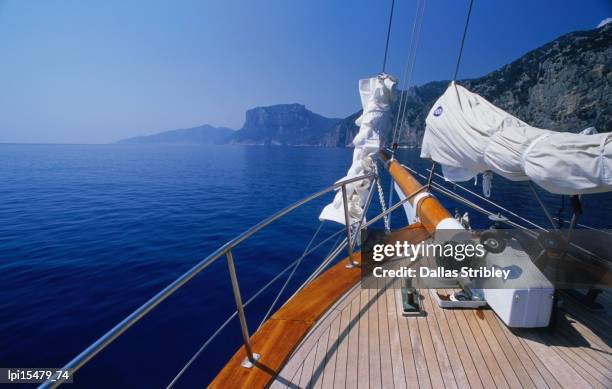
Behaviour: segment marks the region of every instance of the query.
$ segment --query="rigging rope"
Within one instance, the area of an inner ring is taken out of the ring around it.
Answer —
[[[384,73],[386,69],[388,50],[389,43],[391,31],[392,23],[394,8],[395,0],[391,0],[391,7],[389,19],[388,24],[388,28],[386,37],[386,41],[384,55],[382,69],[382,73]]]
[[[472,10],[473,2],[473,0],[469,0],[469,5],[463,33],[459,52],[453,78],[453,81],[456,81],[459,69],[463,51],[464,47],[465,40],[467,33],[469,23]]]
[[[432,181],[432,188],[447,196],[452,198],[486,215],[493,215],[493,212],[489,211],[464,197],[455,193],[451,190],[446,188],[442,185]],[[460,185],[453,183],[454,185],[478,197],[503,210],[504,208],[488,199],[482,197],[466,188],[460,186]],[[428,177],[407,166],[402,164],[401,166],[418,176],[425,179],[428,179]],[[521,228],[525,230],[529,230],[528,228],[512,221],[508,220],[506,223],[517,228]],[[544,231],[544,228],[527,220],[526,221]],[[444,177],[434,172],[434,175],[444,179]],[[522,219],[519,215],[513,214],[516,216]]]
[[[478,198],[515,217],[527,223],[540,230],[544,230],[544,228],[517,214],[511,211],[496,203],[491,200],[479,195],[479,194],[457,183],[453,183],[453,186],[459,188],[468,193]],[[405,168],[413,173],[418,175],[424,177],[415,170],[405,165],[401,165]],[[434,177],[435,176],[448,182],[445,177],[437,173],[434,173]]]
[[[400,128],[405,122],[404,112],[408,103],[408,91],[412,78],[412,74],[416,60],[416,55],[425,7],[425,0],[417,0],[417,7],[413,23],[407,61],[402,75],[400,85],[404,83],[406,90],[400,93],[400,99],[396,117],[395,124],[393,129],[391,158],[394,159],[395,155],[401,136]],[[389,194],[388,203],[390,207],[393,203],[394,181],[391,176],[389,187]],[[388,219],[389,229],[391,222],[391,214],[389,214]]]
[[[434,174],[435,173],[436,163],[435,161],[432,161],[432,165],[430,171],[429,177],[427,183],[428,191],[431,190],[431,187]]]
[[[413,71],[416,61],[416,54],[418,49],[418,45],[420,41],[420,37],[423,24],[424,15],[426,3],[426,0],[423,0],[415,37],[415,45],[413,51],[413,57],[408,74],[406,86],[406,91],[408,91],[410,83],[412,79],[412,75]],[[401,123],[399,125],[399,129],[404,123],[408,122],[405,113],[408,102],[408,96],[406,93],[406,98],[404,103],[404,107],[402,111],[401,119]],[[399,143],[399,139],[401,136],[401,131],[398,135],[397,143]]]
[[[408,101],[408,90],[412,77],[412,73],[416,59],[416,55],[425,7],[425,0],[421,1],[417,0],[417,8],[413,24],[407,61],[403,72],[400,85],[404,83],[406,90],[400,94],[400,100],[395,123],[393,130],[392,145],[392,158],[394,158],[395,152],[401,136],[401,131],[398,136],[399,129],[404,121],[404,114]]]
[[[303,259],[315,240],[319,233],[326,220],[322,220],[317,229],[306,247],[302,255],[296,263],[293,269],[285,281],[285,282],[279,291],[277,295],[264,316],[258,328],[259,330],[268,318],[281,296],[284,291],[288,285],[300,264]]]
[[[458,201],[486,215],[493,215],[493,212],[489,211],[464,197],[459,195],[437,183],[433,182],[432,184],[434,189],[445,195]],[[579,245],[570,242],[571,246],[597,259],[601,260],[600,257]],[[522,225],[506,219],[505,223],[516,228],[522,229],[533,234],[533,231]],[[477,195],[476,196],[485,200],[501,209],[504,209],[497,204]],[[547,230],[530,221],[526,220],[529,223],[536,226],[545,232]],[[426,178],[425,176],[415,171],[413,172],[422,178]],[[408,169],[405,165],[401,165]],[[590,227],[595,230],[597,229]]]
[[[254,300],[271,286],[275,282],[288,271],[294,267],[300,261],[332,239],[337,236],[336,242],[332,245],[332,248],[337,245],[338,240],[343,236],[340,234],[346,231],[342,228],[308,250],[299,258],[291,263],[280,272],[265,285],[261,288],[243,304],[245,308],[251,304]],[[237,317],[238,312],[234,311],[226,320],[203,344],[176,375],[172,381],[168,384],[167,389],[173,387],[176,383],[205,349],[235,317]]]
[[[565,196],[563,195],[561,195],[561,202],[560,207],[558,211],[556,220],[558,221],[558,227],[559,229],[563,228],[564,222],[564,217],[563,219],[564,214],[565,202]]]

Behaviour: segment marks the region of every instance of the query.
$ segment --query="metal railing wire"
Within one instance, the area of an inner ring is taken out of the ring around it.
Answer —
[[[473,209],[486,215],[493,215],[494,213],[455,193],[434,181],[429,185],[424,185],[366,222],[365,217],[370,207],[375,185],[380,179],[377,174],[368,174],[338,182],[299,200],[260,222],[228,242],[192,267],[121,321],[110,330],[64,366],[63,370],[70,369],[73,373],[83,366],[158,305],[221,257],[226,255],[236,304],[236,309],[208,338],[177,374],[167,387],[172,387],[206,348],[236,317],[240,318],[244,344],[249,357],[247,362],[254,362],[258,356],[252,351],[244,312],[245,308],[290,270],[295,271],[304,258],[331,240],[337,238],[330,250],[321,263],[289,299],[289,300],[320,274],[346,247],[350,257],[360,231],[369,227],[403,205],[423,190],[432,189]],[[231,251],[235,247],[270,224],[303,205],[334,190],[343,189],[344,198],[346,194],[345,186],[350,183],[370,179],[371,189],[360,221],[356,225],[355,231],[351,235],[351,225],[347,225],[313,246],[314,241],[320,229],[321,225],[300,257],[294,260],[242,304]],[[503,211],[543,231],[544,228],[458,184],[453,185],[481,199]],[[42,384],[39,388],[50,388],[58,386],[64,382],[59,380],[54,382],[48,381]],[[526,226],[507,220],[507,224],[523,230],[530,231]],[[430,178],[402,164],[402,166],[425,180]],[[288,283],[289,277],[269,310],[275,305]],[[346,232],[346,237],[338,243],[342,232]],[[443,177],[434,172],[430,172],[430,176]]]
[[[288,206],[260,222],[228,242],[200,261],[190,269],[172,282],[116,325],[65,365],[61,370],[69,370],[73,373],[77,371],[99,353],[166,299],[221,257],[226,256],[235,299],[238,310],[232,314],[213,335],[214,338],[237,315],[240,319],[243,336],[250,363],[255,360],[250,344],[243,308],[257,296],[261,294],[263,290],[259,291],[244,304],[242,304],[231,251],[235,247],[265,227],[289,213],[307,203],[339,188],[344,189],[347,184],[368,179],[373,184],[379,177],[375,174],[367,174],[337,182]],[[64,380],[48,381],[38,387],[43,388],[53,388],[63,384]],[[347,226],[331,236],[325,242],[346,230],[350,230],[350,225]],[[275,277],[273,281],[277,279],[293,265],[292,264]],[[323,242],[308,252],[309,253],[321,246]],[[207,341],[203,347],[204,348],[211,342]],[[268,287],[274,282],[270,282],[264,288]],[[305,254],[294,262],[300,261]]]
[[[297,270],[301,262],[304,258],[315,240],[324,224],[325,220],[320,222],[318,227],[304,250],[304,252],[299,258],[296,262],[291,272],[280,289],[272,303],[264,315],[258,327],[258,331],[261,328],[273,310],[281,296],[284,291],[289,284],[293,276]]]
[[[301,256],[292,262],[262,287],[244,303],[244,307],[248,306],[280,278],[291,269],[296,269],[300,262],[311,253],[315,251],[335,237],[341,236],[340,235],[345,229],[340,229],[313,247],[304,252]],[[202,345],[187,362],[181,369],[166,388],[171,388],[180,378],[206,348],[234,318],[238,316],[238,311],[234,311],[221,325]],[[337,242],[333,244],[332,249],[334,248]]]
[[[323,261],[287,301],[289,300],[319,275],[340,253],[346,245],[346,238],[338,244],[338,242],[344,229],[339,230],[322,241],[315,246],[310,248],[321,226],[321,223],[315,234],[307,246],[306,250],[299,258],[292,262],[260,289],[248,300],[244,303],[244,307],[248,306],[255,299],[266,290],[288,271],[293,268],[292,273],[297,269],[299,264],[304,258],[335,237],[338,237]],[[235,311],[222,324],[203,344],[189,360],[169,384],[166,388],[171,388],[195,361],[204,350],[239,313]],[[362,219],[353,236],[352,245],[354,246],[356,241],[355,239],[358,233],[383,218],[385,214],[390,214],[401,206],[410,199],[428,187],[423,186],[416,191],[373,218],[364,225]],[[271,310],[284,290],[291,276],[290,275],[281,289],[278,293],[277,297],[264,317],[259,327],[264,323]],[[364,208],[364,216],[369,207],[373,194],[371,190]]]
[[[435,182],[432,182],[432,189],[433,189],[449,198],[453,199],[485,215],[489,216],[494,215],[494,212],[490,211],[463,197],[454,193],[450,190]],[[569,245],[574,248],[593,259],[603,262],[606,262],[602,257],[577,244],[570,241]],[[520,229],[527,234],[533,237],[537,237],[537,233],[527,227],[507,219],[502,222],[515,228]],[[405,168],[417,175],[423,178],[427,177],[406,166],[402,165]],[[540,230],[547,231],[546,229],[534,223],[529,221],[529,223],[535,226]],[[501,209],[505,209],[498,204],[486,199],[491,204]],[[512,213],[510,213],[521,219],[527,220],[517,215]],[[601,230],[591,227],[589,228],[593,230],[599,231]],[[465,190],[469,191],[468,189],[462,188]],[[476,194],[476,196],[481,197]]]
[[[545,230],[544,228],[494,202],[487,198],[459,184],[453,183],[454,186],[482,200],[504,212],[515,217],[520,220],[527,223],[540,230]],[[402,164],[404,168],[424,179],[428,179],[434,176],[443,179],[445,177],[437,173],[433,172],[433,176],[432,176],[430,168],[426,170],[431,174],[426,176],[407,166]],[[469,206],[488,216],[494,214],[494,213],[483,208],[472,202]],[[463,200],[468,200],[463,197],[452,192],[438,183],[432,182],[433,185],[439,186],[438,191],[442,191],[439,188],[453,194],[457,198],[453,198],[457,201],[460,197]],[[522,226],[521,227],[526,229],[526,227]]]

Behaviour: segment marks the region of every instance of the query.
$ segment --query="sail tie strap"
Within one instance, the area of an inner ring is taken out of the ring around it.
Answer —
[[[482,176],[483,176],[482,186],[483,188],[483,193],[486,198],[489,198],[491,195],[492,183],[493,175],[492,171],[488,170],[488,171],[483,172]]]
[[[536,144],[554,134],[552,133],[546,133],[539,136],[529,143],[528,145],[522,153],[521,156],[521,166],[524,172],[525,168],[525,165],[526,159],[528,155]]]

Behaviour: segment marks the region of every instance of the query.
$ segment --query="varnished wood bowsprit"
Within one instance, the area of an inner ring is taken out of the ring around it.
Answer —
[[[441,221],[453,217],[435,197],[429,196],[419,201],[416,211],[421,222],[430,234],[434,234],[437,226]],[[405,196],[409,196],[419,190],[422,186],[420,182],[411,174],[395,159],[390,159],[389,155],[382,149],[380,153],[381,158],[386,164],[387,169]],[[414,198],[407,200],[414,206]]]
[[[241,387],[258,388],[267,386],[282,368],[292,353],[315,324],[335,303],[360,281],[361,271],[359,267],[349,269],[345,267],[348,263],[348,257],[332,267],[309,284],[283,306],[257,331],[251,337],[252,350],[262,356],[252,368],[243,368],[240,363],[246,358],[246,352],[244,346],[239,349],[210,384],[210,388],[237,388]],[[393,232],[401,235],[402,239],[415,243],[426,239],[429,235],[426,229],[420,224],[415,224]],[[361,261],[360,253],[354,253],[354,260]]]

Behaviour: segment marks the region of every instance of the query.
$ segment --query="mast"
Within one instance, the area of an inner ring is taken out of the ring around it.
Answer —
[[[411,206],[416,209],[416,213],[423,225],[430,234],[434,235],[437,229],[464,229],[461,225],[450,213],[427,189],[417,195],[412,197],[408,200]],[[388,171],[406,197],[410,197],[414,193],[421,191],[424,186],[395,159],[391,157],[387,151],[380,149],[379,155]]]

